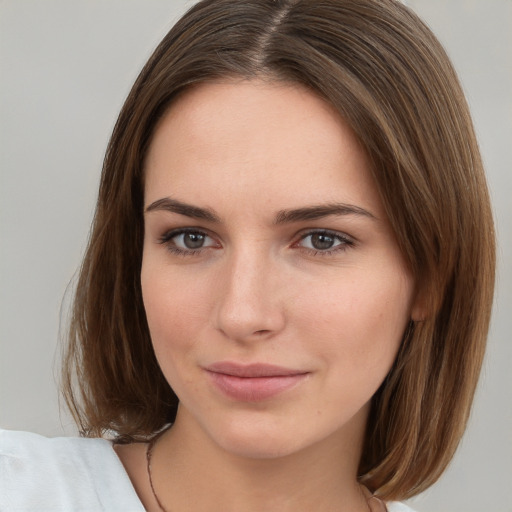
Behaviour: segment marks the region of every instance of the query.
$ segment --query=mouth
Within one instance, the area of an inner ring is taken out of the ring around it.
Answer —
[[[307,377],[310,372],[273,365],[259,363],[247,365],[229,362],[220,362],[207,366],[205,370],[216,389],[229,398],[240,402],[257,402],[269,399],[295,387]]]

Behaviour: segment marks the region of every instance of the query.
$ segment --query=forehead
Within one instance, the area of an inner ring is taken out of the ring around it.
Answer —
[[[302,86],[290,84],[235,80],[202,84],[184,93],[170,108],[156,129],[146,160],[146,204],[160,198],[159,195],[185,195],[205,205],[212,200],[212,196],[220,193],[224,201],[242,196],[248,205],[248,198],[254,197],[271,205],[274,199],[278,208],[295,207],[303,204],[345,200],[380,209],[380,205],[366,155],[353,132],[331,105]],[[281,204],[294,201],[300,204]]]

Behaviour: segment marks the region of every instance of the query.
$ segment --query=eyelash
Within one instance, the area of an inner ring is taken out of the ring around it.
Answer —
[[[299,240],[293,244],[293,246],[308,252],[314,256],[321,256],[323,257],[334,256],[341,252],[345,251],[354,246],[355,244],[354,240],[346,235],[339,232],[323,229],[313,229],[301,235]],[[314,235],[324,235],[334,239],[340,243],[329,249],[323,250],[309,248],[298,246],[299,243],[304,241],[308,237]]]
[[[320,256],[325,257],[335,255],[340,252],[345,251],[355,245],[354,240],[346,235],[333,231],[322,229],[314,229],[302,234],[298,240],[291,245],[314,256]],[[206,232],[196,228],[179,228],[167,232],[160,237],[158,242],[163,245],[172,253],[181,256],[199,256],[205,250],[214,246],[209,246],[185,250],[178,247],[173,243],[173,239],[179,235],[191,233],[211,238]],[[340,242],[332,248],[322,250],[305,247],[298,245],[309,237],[315,235],[324,235],[332,238]]]
[[[178,228],[165,233],[159,239],[159,243],[166,246],[167,250],[174,254],[181,256],[196,256],[200,255],[203,251],[212,246],[203,247],[196,249],[191,249],[185,250],[178,247],[173,243],[173,238],[183,234],[187,234],[189,233],[201,235],[205,237],[211,238],[207,233],[199,229],[195,228]]]

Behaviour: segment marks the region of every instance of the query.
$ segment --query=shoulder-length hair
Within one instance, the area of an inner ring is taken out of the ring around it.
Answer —
[[[493,294],[495,256],[493,222],[482,164],[467,105],[450,61],[434,35],[410,10],[393,0],[203,0],[193,6],[164,38],[139,75],[121,111],[106,154],[93,226],[77,286],[64,371],[65,397],[84,435],[101,435],[110,430],[126,440],[146,439],[175,418],[178,399],[162,375],[154,355],[143,306],[140,281],[143,238],[144,161],[155,127],[175,98],[194,84],[226,77],[257,78],[301,84],[331,103],[352,128],[370,158],[374,178],[401,249],[415,277],[426,310],[425,319],[408,326],[394,366],[373,399],[359,471],[360,480],[384,499],[401,499],[416,494],[435,482],[450,460],[465,428],[484,352]]]

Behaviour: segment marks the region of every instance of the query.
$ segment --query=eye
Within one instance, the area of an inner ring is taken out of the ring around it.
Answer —
[[[353,240],[344,234],[325,230],[320,230],[311,232],[310,232],[302,236],[300,240],[295,245],[302,248],[313,251],[316,253],[332,253],[340,250],[344,250],[354,245]]]
[[[211,237],[205,232],[195,229],[175,229],[163,235],[159,241],[166,246],[171,252],[179,254],[197,254],[203,249],[210,247],[220,247],[220,245]]]

